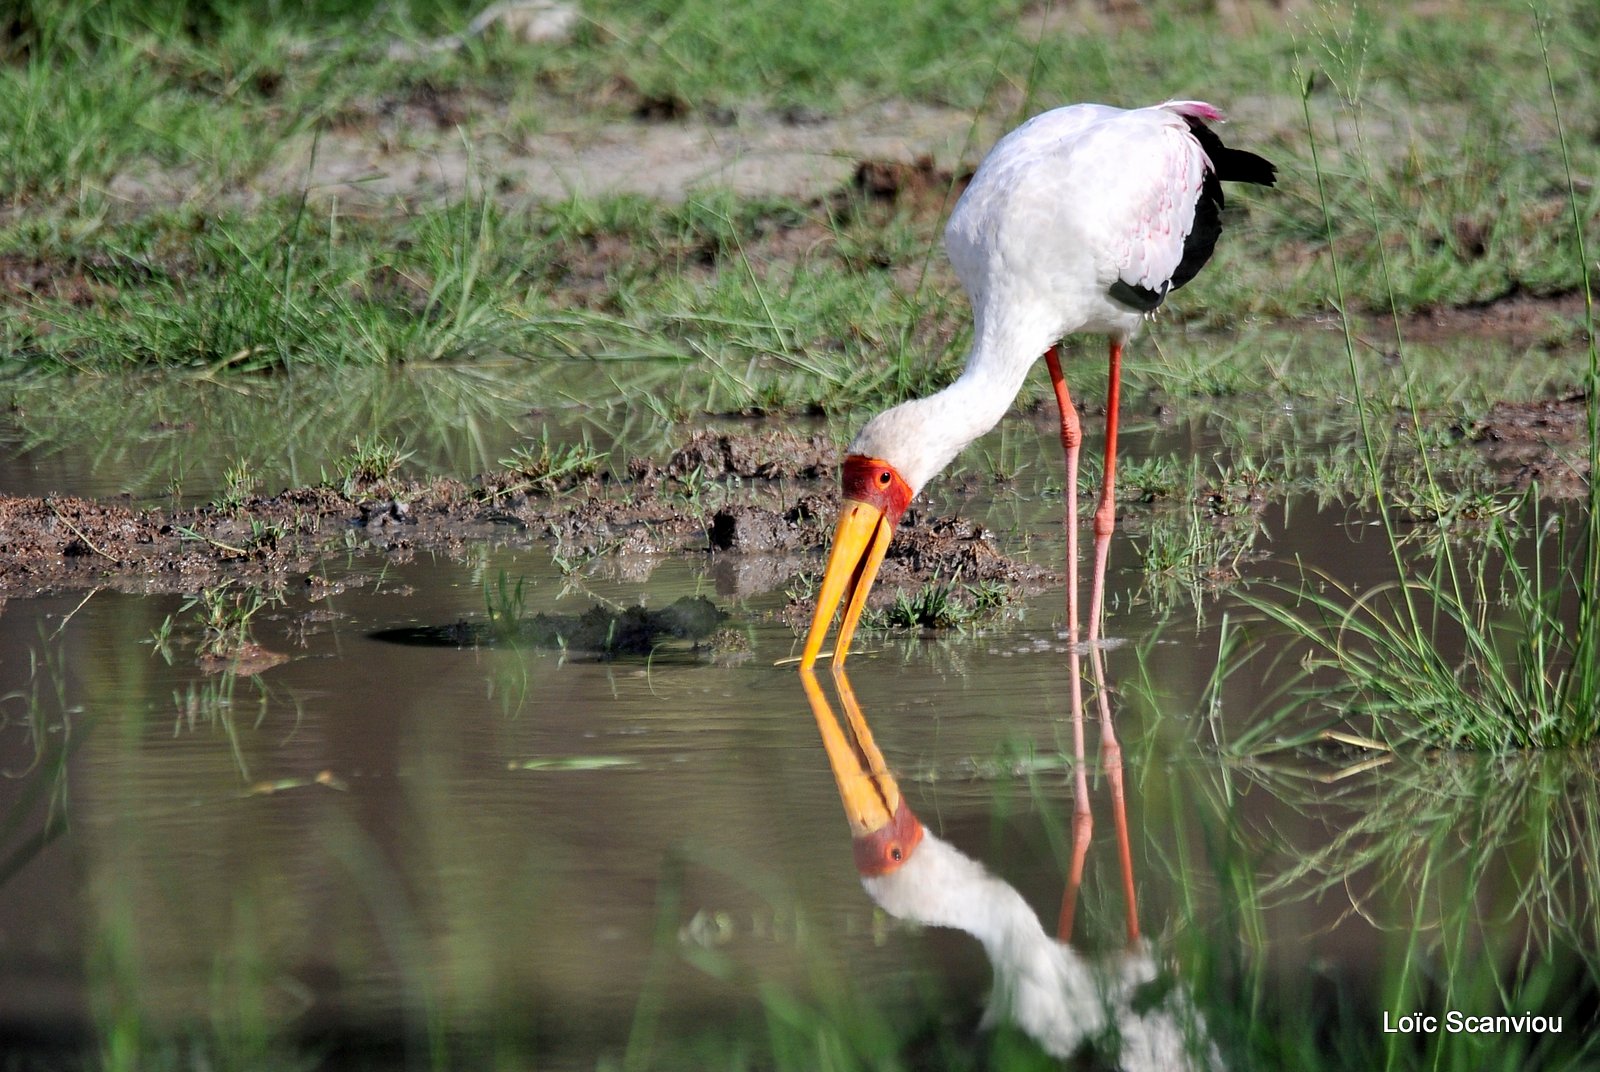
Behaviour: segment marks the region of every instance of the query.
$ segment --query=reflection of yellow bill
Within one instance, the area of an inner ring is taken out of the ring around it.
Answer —
[[[905,803],[875,744],[846,676],[837,669],[834,676],[849,727],[849,735],[841,727],[813,671],[803,665],[800,676],[818,726],[854,840],[854,856],[859,871],[864,875],[881,875],[897,868],[908,859],[923,836],[923,827]]]

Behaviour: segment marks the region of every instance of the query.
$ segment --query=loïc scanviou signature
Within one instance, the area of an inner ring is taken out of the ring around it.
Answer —
[[[1435,1034],[1442,1030],[1447,1033],[1516,1034],[1560,1034],[1563,1029],[1561,1016],[1536,1015],[1531,1013],[1490,1015],[1473,1015],[1450,1009],[1442,1017],[1422,1013],[1406,1014],[1393,1019],[1388,1011],[1383,1012],[1383,1033]]]

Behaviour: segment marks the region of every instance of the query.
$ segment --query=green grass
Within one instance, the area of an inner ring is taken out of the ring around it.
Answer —
[[[525,482],[527,487],[550,492],[582,483],[594,477],[608,455],[595,449],[586,441],[566,445],[552,444],[548,426],[541,428],[540,437],[514,449],[509,456],[500,460],[501,467],[514,477]]]
[[[255,644],[253,621],[259,613],[282,600],[254,586],[235,589],[228,581],[213,587],[205,588],[187,599],[175,616],[169,617],[159,629],[156,644],[158,653],[171,662],[171,651],[168,641],[174,627],[174,617],[189,616],[184,631],[194,634],[195,653],[202,659],[217,660],[235,659]]]
[[[1566,512],[1543,506],[1535,488],[1513,502],[1466,498],[1466,510],[1439,509],[1431,522],[1441,529],[1471,514],[1479,521],[1471,540],[1422,540],[1423,554],[1399,532],[1394,501],[1370,426],[1362,421],[1374,505],[1389,543],[1396,574],[1391,581],[1359,592],[1335,578],[1311,578],[1284,591],[1284,599],[1254,598],[1251,603],[1304,647],[1300,675],[1306,689],[1272,723],[1303,707],[1320,710],[1391,747],[1422,745],[1493,750],[1584,745],[1600,735],[1600,486],[1590,478],[1582,505]],[[1600,347],[1597,343],[1585,240],[1585,208],[1574,181],[1555,66],[1545,52],[1550,104],[1569,195],[1570,226],[1566,243],[1583,289],[1587,328],[1587,458],[1590,473],[1600,472]],[[1461,503],[1460,489],[1448,487],[1428,462],[1429,446],[1418,433],[1423,500]],[[1346,346],[1358,404],[1363,402],[1351,328],[1346,320]],[[1366,118],[1361,98],[1351,96],[1347,108],[1358,139]],[[1389,214],[1374,196],[1366,218],[1379,230]],[[1383,259],[1385,279],[1405,278],[1407,265]],[[1414,429],[1425,425],[1413,396],[1409,406]],[[1336,206],[1323,200],[1331,237]],[[1341,286],[1343,261],[1334,259],[1335,286]],[[1319,191],[1332,185],[1319,170]]]
[[[347,4],[317,14],[302,5],[31,4],[0,65],[0,96],[23,121],[3,182],[13,211],[0,221],[0,256],[39,262],[41,278],[82,282],[1,289],[0,369],[192,368],[220,374],[421,361],[643,357],[682,364],[698,374],[672,395],[619,388],[675,417],[706,412],[856,412],[942,384],[963,352],[968,312],[938,249],[934,214],[712,193],[677,204],[589,195],[529,205],[498,194],[489,164],[466,188],[355,215],[276,178],[240,205],[274,162],[441,94],[460,105],[442,124],[400,125],[389,148],[400,155],[513,144],[547,113],[623,122],[639,98],[679,100],[695,121],[742,109],[806,108],[833,115],[882,99],[955,107],[975,116],[968,156],[1026,111],[1077,98],[1133,103],[1184,94],[1212,97],[1237,114],[1232,136],[1280,162],[1279,189],[1243,192],[1215,261],[1132,356],[1130,387],[1161,384],[1182,400],[1270,391],[1325,398],[1316,343],[1244,326],[1253,318],[1304,318],[1324,311],[1332,295],[1327,253],[1341,256],[1346,312],[1383,312],[1573,290],[1581,281],[1560,189],[1549,181],[1560,154],[1538,84],[1521,77],[1539,48],[1520,4],[1480,4],[1475,18],[1318,7],[1299,24],[1209,16],[1199,5],[1082,30],[1048,11],[947,0],[933,6],[894,2],[863,20],[830,3],[804,9],[757,0],[741,5],[592,4],[570,46],[527,50],[494,34],[462,51],[399,64],[371,46],[386,39],[415,40],[462,26],[469,4]],[[1574,114],[1592,111],[1594,21],[1575,2],[1550,9],[1551,77]],[[1314,194],[1306,131],[1293,117],[1297,55],[1319,66],[1311,104],[1329,210]],[[1457,392],[1497,391],[1503,357],[1464,379],[1420,349],[1403,372]],[[1600,167],[1593,139],[1568,139],[1577,175]],[[1336,105],[1352,89],[1370,103],[1358,133]],[[1600,192],[1584,187],[1575,214],[1592,236]],[[1551,376],[1526,369],[1516,388],[1532,394]],[[1377,353],[1392,348],[1380,329],[1368,341]],[[1404,221],[1372,235],[1371,218]],[[129,186],[157,191],[121,203]]]
[[[378,491],[398,474],[403,464],[412,456],[412,452],[403,449],[399,443],[374,436],[356,439],[351,445],[349,451],[334,464],[342,494],[349,498],[361,497]]]
[[[863,614],[862,624],[865,629],[886,631],[964,628],[994,616],[1007,602],[1007,586],[997,583],[963,584],[934,580],[913,591],[898,594],[893,602],[882,610]]]

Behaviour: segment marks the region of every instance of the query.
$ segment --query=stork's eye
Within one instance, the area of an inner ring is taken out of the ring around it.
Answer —
[[[892,478],[890,472],[885,469],[878,474],[878,481],[880,485],[887,487],[890,483]]]
[[[898,845],[890,846],[889,855],[894,862],[900,862],[904,856],[902,850]]]

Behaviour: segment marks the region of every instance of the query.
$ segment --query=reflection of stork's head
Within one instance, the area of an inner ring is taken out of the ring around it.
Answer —
[[[894,873],[910,860],[924,836],[924,829],[903,799],[896,782],[876,746],[845,674],[836,666],[834,677],[849,728],[848,736],[840,726],[812,670],[802,666],[800,678],[813,711],[854,840],[854,859],[863,878]]]
[[[909,861],[924,837],[924,828],[903,799],[892,775],[882,768],[875,770],[865,764],[858,764],[855,770],[841,771],[836,763],[835,774],[843,805],[853,834],[853,855],[858,870],[864,878],[882,876],[896,871]]]

